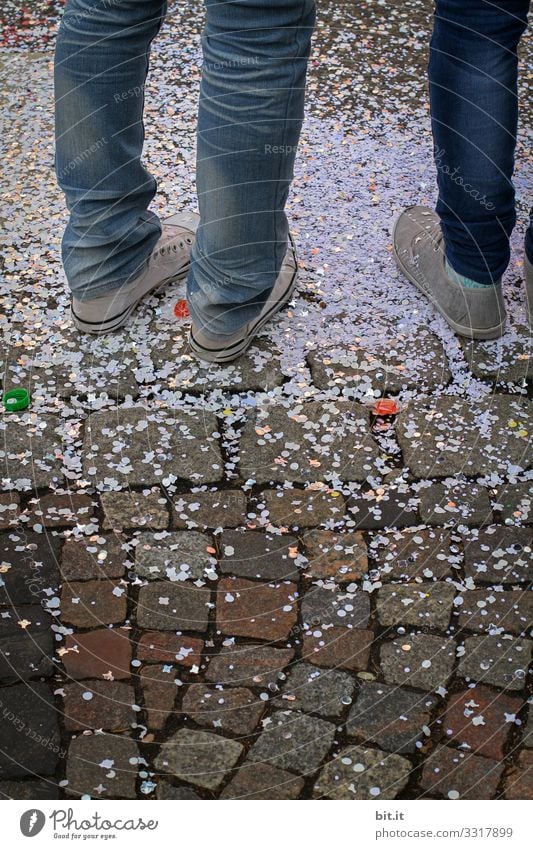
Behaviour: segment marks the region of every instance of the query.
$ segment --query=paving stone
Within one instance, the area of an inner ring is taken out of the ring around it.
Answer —
[[[2,721],[0,725],[0,779],[26,777],[30,775],[54,775],[63,754],[56,708],[50,687],[45,682],[32,682],[31,687],[25,684],[2,688],[0,695],[0,705],[2,709]]]
[[[67,449],[64,434],[66,423],[64,419],[57,416],[27,411],[20,413],[5,414],[0,422],[0,475],[4,487],[22,488],[26,490],[55,486],[63,482],[63,466],[60,458]]]
[[[92,581],[70,582],[63,584],[61,595],[61,622],[73,624],[78,627],[90,627],[94,628],[100,625],[115,624],[124,622],[127,610],[127,601],[126,588],[118,582],[107,580],[96,580]]]
[[[89,496],[78,494],[69,494],[67,495],[48,495],[37,498],[30,499],[27,507],[21,515],[21,519],[26,526],[40,525],[46,527],[82,527],[91,523],[93,519],[94,507],[93,501]]]
[[[514,716],[522,707],[522,700],[479,684],[451,696],[442,724],[442,729],[446,739],[466,750],[499,760],[503,758],[507,740],[514,727]]]
[[[149,729],[162,729],[173,710],[178,690],[176,670],[167,665],[150,664],[139,669],[140,686],[142,690],[144,706],[147,718],[146,723]]]
[[[489,399],[481,399],[471,403],[452,396],[442,396],[423,401],[411,402],[406,411],[400,414],[397,427],[398,439],[406,465],[416,477],[422,478],[451,476],[461,474],[472,476],[497,472],[507,474],[512,466],[527,467],[531,464],[527,454],[527,436],[531,429],[527,402],[514,396],[491,395]]]
[[[169,523],[169,514],[166,500],[158,487],[140,492],[102,492],[101,497],[102,508],[104,512],[103,529],[143,528],[147,527],[161,530],[167,528]]]
[[[124,546],[125,541],[121,536],[107,534],[88,538],[66,540],[63,548],[60,567],[62,576],[65,581],[88,580],[94,578],[120,578],[124,575],[129,555]]]
[[[199,800],[202,798],[191,789],[186,787],[181,787],[175,786],[166,781],[160,780],[157,784],[157,792],[156,790],[157,799],[164,800]]]
[[[265,703],[258,698],[251,690],[239,687],[226,689],[202,684],[193,684],[188,687],[182,701],[182,711],[197,724],[211,728],[220,728],[223,733],[228,732],[243,737],[251,734],[255,731],[265,709]]]
[[[370,605],[368,593],[364,593],[358,588],[355,592],[341,591],[336,588],[329,589],[325,587],[313,587],[302,598],[301,612],[303,628],[307,630],[311,628],[321,628],[332,625],[352,628],[365,629],[368,624],[370,613]]]
[[[429,583],[424,582],[409,584],[390,584],[378,589],[376,606],[378,617],[381,624],[387,626],[394,626],[399,624],[423,626],[441,630],[445,630],[449,625],[454,599],[457,591],[452,584],[441,582]]]
[[[320,667],[336,667],[358,672],[367,669],[370,657],[370,651],[374,638],[374,633],[370,630],[366,630],[337,627],[329,627],[322,630],[312,626],[304,635],[302,651],[302,657],[305,661]]]
[[[501,516],[502,521],[511,524],[531,524],[533,521],[533,512],[532,503],[533,485],[532,481],[507,484],[499,488],[494,498],[493,503],[494,510],[498,512]]]
[[[217,593],[217,629],[224,634],[276,641],[287,637],[297,620],[297,610],[296,606],[297,590],[295,583],[285,582],[274,584],[262,584],[242,578],[225,578],[220,581]]]
[[[512,584],[530,581],[530,563],[533,544],[531,529],[493,525],[485,529],[471,531],[469,535],[464,537],[463,543],[465,556],[465,574],[479,583]]]
[[[302,778],[268,764],[254,763],[245,762],[237,774],[225,788],[221,794],[220,799],[237,799],[244,800],[248,799],[265,800],[293,800],[298,798],[304,786],[304,782]]]
[[[244,530],[225,530],[217,539],[219,552],[220,570],[223,574],[228,574],[252,579],[257,578],[267,581],[298,579],[299,574],[297,562],[298,552],[298,539],[288,535],[276,535]]]
[[[0,606],[22,604],[41,603],[46,604],[58,591],[60,580],[58,562],[61,540],[51,534],[38,534],[25,529],[20,531],[14,531],[0,535]]]
[[[136,658],[146,662],[154,662],[163,661],[188,668],[200,664],[204,641],[200,639],[174,634],[168,631],[147,631],[140,636],[136,647]]]
[[[202,529],[222,527],[226,528],[237,527],[246,523],[246,496],[241,490],[225,490],[223,491],[204,491],[180,494],[174,500],[171,512],[171,527],[176,528],[192,529],[197,527]]]
[[[514,326],[512,333],[505,333],[502,338],[494,341],[474,341],[459,337],[461,345],[470,369],[474,376],[482,380],[490,379],[499,383],[520,383],[533,377],[531,358],[529,351],[531,334],[528,328],[524,326]]]
[[[41,780],[17,781],[0,781],[0,799],[39,800],[61,799],[61,791],[54,780],[46,779]]]
[[[421,326],[417,331],[416,346],[416,356],[414,356],[412,341],[408,336],[397,332],[393,327],[387,335],[389,343],[368,344],[362,339],[358,339],[356,345],[334,346],[312,350],[307,354],[314,385],[320,389],[351,388],[361,389],[362,384],[380,392],[395,394],[404,389],[426,390],[447,385],[451,378],[444,349],[441,343],[434,335]]]
[[[359,746],[350,746],[339,751],[337,758],[327,764],[321,771],[313,790],[313,797],[340,800],[356,799],[365,800],[383,800],[396,798],[408,782],[411,769],[410,760],[399,755]]]
[[[489,524],[492,520],[492,510],[487,490],[479,485],[468,482],[450,481],[433,485],[419,490],[420,502],[420,515],[424,523],[430,525],[441,525],[451,523],[455,525],[479,526]]]
[[[150,348],[150,354],[155,370],[155,379],[173,390],[182,389],[200,391],[204,392],[216,389],[232,390],[236,392],[253,391],[266,391],[282,384],[284,379],[280,361],[279,350],[270,338],[257,337],[248,351],[234,362],[213,368],[206,364],[202,364],[190,352],[190,347],[186,337],[176,337],[175,329],[171,328],[169,339],[158,346]],[[161,326],[159,321],[155,330],[159,341],[161,337]]]
[[[6,611],[9,615],[0,617],[0,682],[7,683],[38,677],[50,677],[55,669],[52,658],[54,648],[50,617],[39,605],[19,606],[16,610]]]
[[[349,582],[359,580],[367,571],[368,567],[367,550],[364,538],[360,532],[352,533],[337,533],[317,529],[313,529],[301,535],[301,540],[305,547],[308,561],[305,568],[306,575],[316,579],[324,579],[331,578],[338,582]]]
[[[343,401],[329,402],[308,401],[294,405],[289,409],[281,406],[269,407],[249,415],[242,431],[240,443],[239,472],[244,479],[252,478],[258,482],[290,481],[303,483],[320,479],[365,480],[371,470],[379,450],[370,435],[368,413],[365,407],[354,402]]]
[[[532,652],[532,641],[516,639],[501,636],[483,636],[471,636],[465,640],[464,646],[465,652],[459,663],[458,672],[461,676],[477,681],[481,681],[510,690],[520,690],[524,687]]]
[[[438,746],[429,756],[425,762],[420,783],[423,788],[433,795],[438,797],[476,800],[486,800],[495,798],[497,789],[503,770],[503,765],[494,760],[454,749],[446,746]]]
[[[259,686],[266,687],[277,684],[283,671],[290,663],[294,656],[294,650],[287,648],[273,648],[266,646],[246,644],[226,646],[210,660],[205,676],[208,681],[225,685],[239,685],[249,687]]]
[[[345,513],[345,502],[340,491],[307,488],[303,490],[281,489],[264,490],[257,498],[255,502],[255,508],[258,514],[266,511],[272,525],[280,527],[299,528],[316,527],[328,524],[342,524]]]
[[[101,729],[115,733],[129,730],[132,725],[137,722],[138,714],[132,709],[136,702],[135,692],[132,686],[121,681],[111,681],[97,679],[84,681],[83,684],[75,683],[65,684],[62,688],[64,692],[63,701],[63,720],[68,731],[80,731]]]
[[[155,761],[155,767],[158,772],[171,774],[175,777],[197,786],[211,790],[216,790],[232,770],[245,748],[238,742],[220,737],[212,733],[187,729],[181,729],[162,745],[160,752]]]
[[[346,730],[349,737],[363,738],[363,742],[374,742],[386,751],[401,753],[412,753],[417,751],[417,741],[424,737],[423,726],[429,726],[431,713],[437,704],[437,698],[428,694],[424,695],[407,689],[381,683],[364,681],[360,686],[355,705],[351,708],[346,725]]]
[[[153,581],[147,586],[140,588],[136,614],[138,627],[157,630],[181,630],[206,631],[208,624],[208,608],[211,598],[210,590],[193,586],[173,583],[169,581]]]
[[[504,799],[529,800],[533,799],[533,751],[525,750],[520,753],[516,765],[509,772],[505,780],[505,784]]]
[[[270,716],[271,721],[266,727],[249,752],[249,760],[266,763],[304,775],[314,773],[331,747],[335,734],[335,725],[322,719],[301,713],[286,711],[276,711]]]
[[[164,534],[144,532],[139,535],[135,549],[135,572],[141,577],[151,580],[168,578],[171,582],[190,580],[196,580],[216,577],[217,560],[208,552],[209,548],[213,549],[210,537],[197,531],[177,531]]]
[[[452,639],[438,636],[423,634],[408,634],[402,637],[383,644],[380,651],[380,662],[384,677],[387,683],[411,686],[424,690],[433,690],[441,686],[445,686],[452,673],[454,663],[456,646]]]
[[[17,523],[19,514],[19,498],[18,494],[14,492],[8,493],[0,493],[0,530],[6,530],[13,526]]]
[[[525,746],[529,748],[533,748],[533,708],[530,707],[529,710],[527,722],[523,731],[522,741]]]
[[[420,525],[418,514],[418,499],[408,487],[402,486],[400,490],[391,486],[383,486],[377,491],[372,490],[366,493],[357,494],[349,498],[347,504],[347,527],[351,526],[363,530],[367,529],[400,528]]]
[[[116,798],[135,799],[138,768],[139,749],[135,741],[127,737],[105,733],[87,736],[81,735],[71,740],[68,750],[66,774],[68,784],[65,788],[66,795],[79,797],[86,794],[95,799]]]
[[[459,609],[459,626],[469,630],[486,632],[499,628],[506,632],[518,635],[527,636],[533,624],[533,592],[526,591],[497,592],[491,589],[481,589],[479,590],[468,590],[462,594],[463,603]]]
[[[369,553],[379,572],[380,580],[412,580],[436,581],[450,575],[451,571],[460,564],[461,559],[458,546],[452,543],[449,532],[439,529],[427,529],[412,531],[394,531],[376,535],[370,540]]]
[[[85,478],[100,489],[115,480],[119,486],[147,486],[182,480],[198,483],[220,480],[223,475],[223,463],[218,444],[217,422],[214,414],[203,409],[162,411],[131,407],[97,412],[87,418],[83,451],[83,473]]]
[[[300,710],[306,712],[315,713],[326,717],[339,718],[346,711],[346,707],[353,699],[355,684],[354,679],[345,672],[330,669],[322,670],[307,663],[297,663],[291,667],[288,677],[281,688],[281,696],[275,700],[275,705],[280,709]]]
[[[75,679],[108,677],[111,672],[114,679],[124,679],[130,677],[130,667],[132,655],[132,650],[128,630],[117,628],[104,628],[78,634],[66,635],[65,644],[57,652],[68,676]]]

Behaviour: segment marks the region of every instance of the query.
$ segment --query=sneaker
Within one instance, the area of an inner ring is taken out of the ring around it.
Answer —
[[[533,265],[528,258],[526,254],[524,257],[524,276],[526,288],[526,297],[528,305],[529,323],[533,330]]]
[[[85,301],[72,298],[71,309],[72,320],[79,330],[93,334],[103,334],[121,328],[142,298],[169,282],[184,278],[188,273],[190,266],[190,255],[200,217],[197,213],[184,212],[173,215],[162,221],[162,233],[149,258],[145,270],[134,280],[107,294]]]
[[[279,274],[272,290],[260,314],[237,331],[223,340],[214,341],[193,325],[190,332],[189,341],[191,350],[201,359],[209,362],[222,363],[230,362],[243,354],[251,344],[254,338],[262,328],[290,299],[297,283],[297,260],[295,244],[289,233],[289,245]]]
[[[480,288],[467,288],[453,282],[445,272],[444,242],[439,219],[436,213],[424,207],[414,206],[404,211],[396,222],[393,235],[395,259],[400,270],[431,302],[455,332],[462,336],[473,339],[495,339],[502,335],[505,327],[506,313],[501,283]]]

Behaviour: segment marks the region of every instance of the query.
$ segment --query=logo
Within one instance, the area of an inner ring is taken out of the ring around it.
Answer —
[[[22,814],[20,821],[20,828],[23,835],[27,837],[32,837],[41,832],[46,820],[44,813],[40,810],[36,809],[30,809]]]

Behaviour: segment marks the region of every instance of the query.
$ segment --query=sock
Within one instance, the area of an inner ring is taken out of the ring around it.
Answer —
[[[488,284],[480,283],[457,273],[452,267],[446,258],[445,263],[445,269],[446,273],[451,280],[457,284],[465,288],[484,288],[493,284]]]

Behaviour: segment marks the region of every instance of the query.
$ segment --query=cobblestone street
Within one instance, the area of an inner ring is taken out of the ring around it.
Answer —
[[[187,349],[188,321],[173,313],[185,283],[172,284],[141,306],[126,329],[99,340],[75,332],[58,251],[67,213],[53,171],[53,41],[60,3],[12,19],[0,55],[3,163],[2,389],[28,388],[31,406],[0,418],[0,799],[533,799],[533,701],[529,671],[533,644],[530,350],[523,285],[523,235],[529,199],[525,119],[519,137],[516,177],[518,212],[511,263],[504,279],[510,327],[499,342],[462,342],[396,269],[392,256],[391,223],[406,204],[434,204],[434,177],[425,75],[432,3],[326,3],[321,6],[309,73],[309,104],[288,214],[299,252],[300,281],[295,298],[240,361],[225,367],[200,366]],[[172,3],[167,21],[154,45],[146,103],[146,163],[160,184],[154,210],[194,209],[194,130],[200,68],[201,3]],[[379,401],[395,401],[387,414]]]

